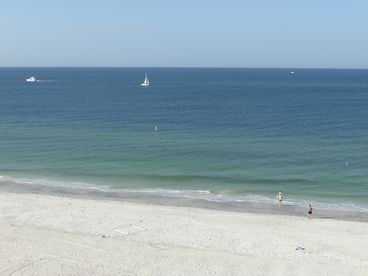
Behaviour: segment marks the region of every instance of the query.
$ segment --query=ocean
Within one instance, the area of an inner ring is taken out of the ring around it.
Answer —
[[[0,184],[15,185],[19,184],[70,187],[116,192],[124,191],[157,195],[173,198],[190,198],[220,202],[274,202],[277,191],[283,191],[287,203],[302,206],[310,202],[316,207],[368,212],[368,70],[286,69],[176,68],[0,68]],[[148,87],[141,87],[146,72],[152,84]],[[38,82],[26,83],[25,79],[34,75]]]

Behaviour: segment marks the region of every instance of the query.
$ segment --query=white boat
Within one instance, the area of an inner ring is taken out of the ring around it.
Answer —
[[[147,74],[145,74],[145,78],[143,83],[141,83],[141,86],[149,86],[150,85],[149,80]]]
[[[32,76],[28,78],[27,77],[26,82],[36,82],[36,78],[33,76]]]

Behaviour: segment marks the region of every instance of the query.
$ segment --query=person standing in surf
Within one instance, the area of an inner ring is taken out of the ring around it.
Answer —
[[[283,196],[283,192],[281,191],[280,190],[277,194],[276,199],[277,197],[278,203],[279,208],[282,204]]]

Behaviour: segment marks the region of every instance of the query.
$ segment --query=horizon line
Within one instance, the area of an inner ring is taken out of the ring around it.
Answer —
[[[0,66],[0,69],[9,69],[36,68],[45,69],[49,68],[50,69],[54,68],[55,69],[59,68],[82,69],[99,69],[97,68],[106,69],[117,69],[121,68],[132,69],[145,69],[149,68],[156,69],[198,69],[292,69],[296,70],[298,69],[331,70],[367,70],[368,67],[362,67],[364,68],[356,67],[252,67],[230,66]]]

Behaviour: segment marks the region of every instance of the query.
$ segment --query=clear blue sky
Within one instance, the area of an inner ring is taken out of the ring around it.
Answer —
[[[3,0],[0,6],[0,66],[119,66],[230,67],[316,67],[339,68],[368,68],[368,0],[310,0],[306,1],[290,0],[187,0],[180,1],[150,0],[119,1],[115,0]]]

